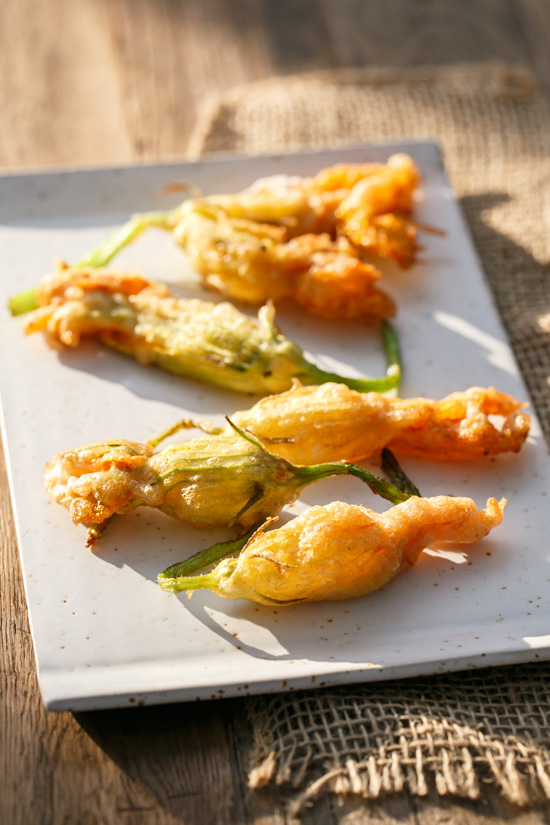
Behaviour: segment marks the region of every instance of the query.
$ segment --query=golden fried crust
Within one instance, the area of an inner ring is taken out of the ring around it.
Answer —
[[[386,293],[378,288],[374,282],[380,277],[379,271],[355,257],[341,252],[325,253],[312,256],[311,265],[295,278],[293,298],[312,313],[329,319],[355,319],[367,316],[385,319],[394,317],[397,310],[394,300]]]
[[[30,314],[25,325],[26,334],[45,331],[51,343],[59,343],[72,348],[78,347],[83,336],[99,334],[106,327],[106,319],[114,295],[130,300],[146,292],[150,302],[169,297],[169,291],[164,285],[150,282],[138,274],[91,268],[70,268],[62,261],[57,261],[57,270],[44,278],[37,288],[37,301],[40,307]]]
[[[414,193],[420,183],[420,176],[411,158],[403,154],[390,156],[387,163],[341,163],[323,169],[312,178],[278,175],[257,180],[247,190],[231,195],[214,195],[203,199],[206,203],[223,208],[230,217],[275,223],[285,227],[288,238],[294,238],[310,233],[335,235],[339,222],[336,214],[339,207],[345,202],[345,209],[349,217],[359,210],[369,209],[372,215],[400,212],[408,213],[412,210]]]
[[[402,267],[407,267],[415,263],[417,251],[417,228],[409,216],[412,210],[414,193],[420,181],[419,173],[410,157],[400,154],[391,157],[388,163],[379,167],[376,171],[360,180],[354,185],[336,210],[335,215],[339,222],[338,230],[350,240],[355,246],[385,258],[394,258]]]
[[[108,442],[98,442],[62,452],[46,465],[45,485],[46,489],[53,500],[67,507],[75,523],[99,523],[115,513],[123,511],[130,503],[133,495],[129,480],[143,469],[154,451],[151,446],[122,440]]]
[[[226,434],[210,435],[172,445],[156,454],[150,446],[125,441],[96,443],[60,453],[47,465],[45,483],[50,496],[68,509],[75,523],[99,524],[115,513],[122,513],[139,506],[153,507],[176,519],[204,529],[235,524],[247,529],[279,511],[297,498],[304,484],[312,483],[318,476],[310,477],[306,469],[297,468],[232,431]]]
[[[478,510],[471,499],[441,496],[427,499],[414,497],[382,514],[375,513],[358,506],[338,502],[322,507],[314,507],[277,530],[266,533],[257,533],[237,559],[222,562],[215,571],[218,582],[215,592],[227,598],[247,598],[262,604],[281,604],[305,601],[338,600],[354,598],[371,592],[385,585],[401,571],[413,566],[423,549],[438,541],[475,543],[501,523],[506,502],[489,499],[486,510]]]
[[[519,402],[511,396],[499,392],[493,388],[472,388],[463,393],[455,393],[437,402],[432,402],[428,417],[422,427],[414,427],[403,430],[388,445],[393,450],[410,455],[438,460],[458,462],[477,459],[505,452],[518,452],[527,438],[530,427],[530,417],[522,410],[526,405]],[[498,426],[490,416],[500,416],[503,420]]]
[[[385,446],[402,453],[440,461],[465,461],[520,449],[529,432],[530,418],[523,410],[526,405],[492,388],[474,388],[448,396],[439,401],[422,398],[402,399],[383,396],[376,393],[359,393],[342,385],[327,383],[317,387],[298,387],[277,396],[266,397],[249,410],[238,413],[231,417],[238,425],[251,431],[272,451],[296,463],[315,463],[337,460],[361,461]],[[492,416],[499,416],[504,423],[495,422]]]
[[[374,284],[380,277],[379,271],[373,266],[362,261],[356,254],[357,250],[344,238],[335,241],[329,234],[303,234],[287,242],[272,238],[274,227],[228,217],[221,209],[210,208],[208,212],[192,203],[182,212],[173,236],[189,255],[193,268],[203,277],[205,285],[237,300],[252,303],[271,301],[294,300],[315,314],[333,318],[368,317],[389,318],[395,314],[394,301]]]
[[[285,393],[264,398],[247,411],[237,413],[231,417],[238,425],[251,431],[272,451],[296,463],[306,464],[345,459],[351,461],[360,461],[392,439],[402,428],[417,423],[423,414],[417,406],[400,403],[377,393],[359,393],[340,384],[326,383],[315,387],[298,387]]]
[[[323,170],[312,179],[266,179],[260,187],[234,196],[214,197],[183,205],[179,222],[173,236],[187,251],[194,267],[204,278],[206,284],[235,299],[255,303],[267,300],[295,300],[311,312],[327,318],[347,319],[369,316],[386,319],[393,317],[396,311],[394,300],[372,283],[381,276],[374,267],[360,259],[364,252],[395,259],[405,267],[415,261],[417,228],[409,218],[420,177],[412,160],[407,155],[393,155],[386,164],[342,164]],[[274,238],[269,226],[260,222],[261,215],[284,224],[286,237]],[[244,218],[247,208],[254,221]],[[285,198],[290,206],[287,213],[284,208]]]
[[[44,278],[37,288],[37,301],[40,306],[46,306],[52,303],[55,298],[63,298],[66,294],[67,290],[76,289],[85,291],[99,289],[106,292],[134,295],[152,284],[138,273],[130,272],[107,271],[94,268],[86,268],[70,267],[59,259],[56,263],[56,271]],[[166,291],[162,285],[155,285],[160,292]]]

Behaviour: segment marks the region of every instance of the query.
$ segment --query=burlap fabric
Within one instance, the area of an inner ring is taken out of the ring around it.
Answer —
[[[252,154],[410,138],[438,140],[443,150],[447,169],[470,226],[488,280],[547,438],[550,434],[550,302],[549,279],[550,241],[550,105],[526,67],[487,65],[392,70],[358,70],[273,79],[241,87],[211,103],[195,134],[192,150],[196,155],[216,152]],[[485,781],[495,783],[510,801],[524,806],[535,799],[550,799],[550,720],[549,663],[359,686],[267,696],[249,700],[249,714],[255,731],[256,753],[249,781],[254,788],[270,782],[289,785],[295,810],[322,790],[357,793],[371,798],[405,789],[422,796],[433,782],[440,792],[477,798]]]

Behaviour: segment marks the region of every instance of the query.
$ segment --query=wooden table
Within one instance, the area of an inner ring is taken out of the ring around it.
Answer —
[[[3,3],[0,13],[0,168],[6,171],[67,165],[76,166],[176,159],[184,156],[200,103],[209,94],[252,79],[349,66],[434,64],[497,59],[530,63],[550,94],[550,4],[545,0],[373,0],[79,0],[17,1]],[[42,823],[84,825],[185,823],[189,825],[282,825],[286,820],[281,795],[276,789],[250,794],[246,784],[246,761],[252,747],[242,699],[82,714],[46,712],[39,697],[4,463],[0,467],[1,613],[0,822],[12,825]],[[404,793],[372,804],[351,800],[340,808],[329,796],[304,815],[304,825],[331,823],[484,823],[491,818],[529,825],[550,821],[548,812],[513,810],[492,791],[477,803],[441,799],[435,794],[419,800]]]

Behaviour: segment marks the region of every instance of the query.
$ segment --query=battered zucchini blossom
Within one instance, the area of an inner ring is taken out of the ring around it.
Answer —
[[[231,419],[241,427],[253,433],[274,452],[292,461],[310,463],[340,459],[358,462],[386,446],[397,453],[433,460],[460,462],[520,450],[529,433],[530,419],[525,410],[526,404],[492,387],[487,388],[473,387],[465,391],[453,393],[439,400],[418,397],[406,399],[383,396],[374,392],[360,393],[334,383],[326,383],[318,387],[298,387],[279,395],[263,398],[250,409],[234,414]]]
[[[25,328],[27,333],[43,331],[53,340],[67,347],[77,347],[84,336],[95,336],[108,346],[132,356],[143,364],[155,364],[174,373],[192,377],[237,391],[252,393],[276,393],[288,389],[295,378],[305,385],[339,380],[361,391],[375,390],[383,392],[398,386],[400,371],[397,360],[389,364],[386,377],[378,379],[347,378],[321,369],[306,358],[300,346],[285,336],[275,325],[273,304],[269,303],[260,310],[256,318],[242,313],[229,302],[214,303],[197,299],[177,299],[164,285],[149,281],[134,273],[120,273],[91,268],[70,268],[61,263],[56,273],[44,279],[37,292],[38,309],[29,316]],[[385,337],[393,334],[385,324]]]
[[[413,566],[424,549],[437,542],[468,544],[479,541],[501,522],[506,500],[488,499],[486,509],[478,510],[472,499],[442,496],[431,498],[412,497],[380,515],[363,507],[340,502],[314,507],[277,529],[265,532],[261,528],[249,538],[239,556],[221,561],[212,572],[197,576],[179,576],[176,564],[159,576],[159,584],[163,589],[174,592],[208,589],[228,599],[245,599],[266,605],[287,605],[300,602],[350,599],[367,594],[387,584],[399,573]],[[239,549],[235,541],[231,550]]]
[[[204,529],[227,525],[237,525],[245,529],[278,512],[298,497],[302,488],[323,478],[336,475],[354,475],[366,483],[377,493],[391,500],[405,500],[408,496],[365,470],[347,462],[336,462],[310,466],[298,466],[268,452],[254,437],[235,429],[223,434],[207,436],[168,447],[155,454],[152,446],[123,440],[99,442],[59,453],[46,467],[45,487],[54,500],[68,508],[74,522],[97,526],[113,515],[126,512],[140,506],[154,507],[174,518]]]
[[[398,453],[436,461],[463,462],[520,450],[529,435],[530,417],[525,411],[527,404],[493,388],[473,387],[461,392],[455,392],[439,400],[419,397],[406,399],[385,396],[375,392],[359,392],[331,381],[319,386],[295,386],[289,391],[261,399],[250,409],[234,413],[231,421],[254,435],[272,451],[288,460],[303,464],[309,464],[340,459],[359,462],[385,448]],[[215,428],[204,422],[181,420],[167,431],[167,436],[181,429],[198,426],[210,432],[222,432],[223,428]]]
[[[206,285],[232,299],[251,303],[290,300],[323,317],[339,319],[370,317],[389,320],[396,312],[394,300],[375,285],[381,274],[371,262],[362,259],[365,254],[394,259],[405,268],[416,260],[418,227],[412,219],[415,193],[420,183],[420,176],[411,158],[397,153],[384,163],[340,164],[324,169],[311,178],[278,175],[259,180],[242,192],[191,198],[172,210],[136,214],[113,236],[79,262],[79,266],[104,267],[124,247],[150,227],[170,232]],[[35,303],[35,291],[31,291],[10,301],[11,312],[18,313]]]

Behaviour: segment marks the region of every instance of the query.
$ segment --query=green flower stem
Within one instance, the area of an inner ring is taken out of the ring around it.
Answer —
[[[312,465],[289,465],[293,467],[296,479],[301,479],[303,484],[310,484],[325,478],[337,475],[352,475],[358,478],[368,485],[373,492],[394,504],[401,503],[411,497],[411,493],[401,490],[367,470],[350,462],[344,461],[339,461]],[[226,416],[227,421],[231,428],[246,440],[255,445],[259,450],[271,455],[257,437],[251,433],[239,427]]]
[[[163,574],[159,574],[158,581],[161,589],[173,593],[198,589],[214,589],[218,585],[219,577],[213,573],[209,574],[187,576],[183,576],[175,578],[163,578]]]
[[[381,466],[383,471],[394,485],[399,489],[411,495],[420,497],[421,494],[415,484],[408,477],[400,465],[392,452],[385,446],[381,452]]]
[[[386,321],[382,321],[382,331],[383,347],[386,360],[387,370],[387,379],[393,379],[395,383],[393,388],[398,388],[400,384],[402,376],[402,359],[399,339],[396,331],[392,325]]]
[[[351,389],[361,392],[375,392],[384,393],[399,387],[402,373],[401,355],[397,333],[393,327],[387,322],[382,323],[382,335],[384,351],[386,359],[386,376],[382,378],[358,378],[344,377],[338,374],[323,370],[307,361],[307,375],[311,383],[318,384],[329,382],[343,383]]]
[[[25,314],[38,308],[37,293],[37,288],[32,288],[24,292],[18,294],[11,298],[8,303],[8,308],[12,316],[16,316]]]
[[[158,577],[159,584],[164,589],[174,592],[182,588],[173,587],[174,580],[186,577],[234,553],[241,551],[260,525],[256,524],[242,536],[237,539],[218,543],[199,551],[184,561],[170,566],[163,571]]]
[[[157,211],[135,215],[113,235],[75,265],[77,267],[91,267],[98,268],[105,267],[116,255],[121,249],[133,241],[147,229],[153,227],[170,231],[174,224],[173,211]]]
[[[296,467],[298,477],[304,478],[304,484],[309,484],[325,478],[337,475],[352,475],[360,479],[370,487],[371,491],[389,501],[393,504],[397,504],[407,500],[412,494],[402,490],[358,465],[342,461],[300,467]]]
[[[350,463],[349,468],[349,473],[367,483],[371,490],[376,494],[393,504],[398,504],[407,500],[413,495],[417,495],[418,493],[409,492],[401,489],[373,474],[361,467]]]
[[[148,228],[152,226],[170,231],[173,227],[175,218],[173,211],[158,211],[135,215],[110,238],[73,266],[78,267],[89,267],[98,268],[106,266],[119,251],[134,240]],[[13,316],[25,314],[38,308],[37,289],[32,288],[11,298],[8,303],[9,310]]]

